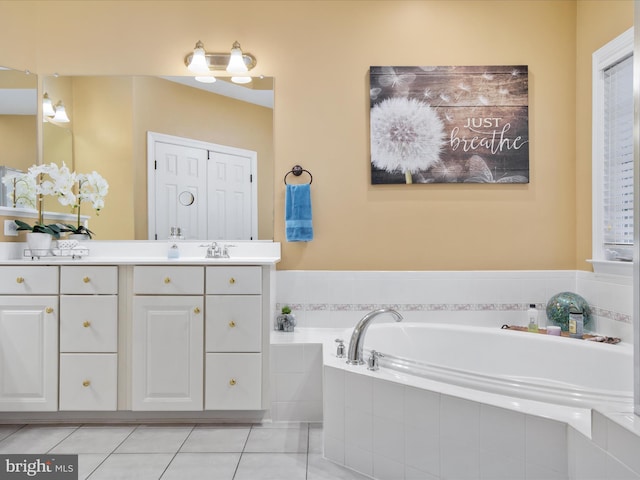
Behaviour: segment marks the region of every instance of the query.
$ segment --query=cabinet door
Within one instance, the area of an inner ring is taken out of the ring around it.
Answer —
[[[206,305],[206,352],[260,352],[262,339],[262,297],[258,295],[218,295],[216,296],[207,296]]]
[[[60,352],[101,352],[110,353],[117,352],[117,326],[118,312],[117,295],[87,295],[83,296],[77,295],[61,295],[60,300]]]
[[[261,353],[206,353],[206,394],[205,409],[210,410],[261,410],[262,372]]]
[[[0,294],[13,295],[58,295],[58,267],[50,266],[21,266],[2,266],[0,269]]]
[[[115,411],[117,407],[117,354],[83,354],[67,353],[60,355],[60,410],[83,411]]]
[[[164,265],[160,266],[135,266],[133,284],[134,294],[149,295],[195,295],[204,293],[204,268],[199,266],[173,266]]]
[[[117,294],[118,286],[118,267],[114,266],[97,266],[84,265],[80,266],[62,266],[60,276],[60,294]]]
[[[133,301],[132,405],[132,410],[203,410],[203,347],[204,343],[203,320],[203,300],[201,296],[156,297],[138,296]]]
[[[206,267],[206,290],[208,294],[226,294],[230,295],[239,294],[256,294],[258,295],[262,293],[262,268],[259,266],[216,266],[216,267]]]
[[[57,312],[58,298],[53,296],[31,297],[7,297],[1,297],[0,308],[0,411],[55,411],[57,407],[58,387],[58,323]]]

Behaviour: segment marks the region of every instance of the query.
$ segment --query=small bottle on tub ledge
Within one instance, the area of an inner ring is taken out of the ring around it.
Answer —
[[[576,338],[583,339],[584,319],[583,311],[572,302],[569,309],[569,319],[568,323],[569,331],[569,337]]]
[[[529,332],[538,333],[539,329],[538,320],[538,312],[536,308],[535,309],[535,304],[530,304],[527,313],[528,324],[527,328]]]

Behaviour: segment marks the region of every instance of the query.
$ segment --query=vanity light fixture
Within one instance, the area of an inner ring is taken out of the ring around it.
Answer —
[[[242,49],[241,48],[239,42],[235,41],[232,46],[232,47],[228,64],[226,68],[226,71],[233,74],[242,74],[248,72],[247,66],[244,61]]]
[[[55,106],[55,114],[53,118],[51,120],[55,123],[69,123],[70,121],[69,117],[67,116],[65,108],[62,102],[63,101],[58,101]]]
[[[215,81],[214,71],[225,71],[232,74],[231,82],[238,83],[247,83],[251,82],[251,76],[245,74],[254,68],[257,62],[256,58],[249,53],[242,51],[240,44],[236,40],[233,44],[230,53],[216,53],[206,52],[202,42],[198,41],[195,46],[194,51],[186,56],[184,60],[188,69],[196,75],[195,79],[202,82],[211,83]]]
[[[42,106],[43,120],[57,125],[60,124],[69,123],[70,121],[65,108],[61,100],[54,105],[52,101],[46,92],[43,95]]]
[[[209,74],[209,67],[206,58],[206,53],[204,49],[204,46],[201,41],[198,41],[195,47],[187,66],[190,71],[197,74]]]
[[[54,117],[55,113],[55,108],[54,110],[53,104],[47,93],[45,92],[43,96],[43,104],[42,102],[43,116],[46,117]]]

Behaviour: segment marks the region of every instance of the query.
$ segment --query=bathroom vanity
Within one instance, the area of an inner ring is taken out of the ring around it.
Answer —
[[[269,407],[269,338],[275,303],[275,265],[280,259],[280,245],[272,242],[235,242],[230,258],[205,258],[206,246],[199,242],[180,243],[181,257],[169,260],[166,256],[167,242],[91,242],[87,243],[89,254],[80,258],[64,256],[23,257],[24,244],[2,244],[0,268],[0,412],[111,412],[106,418],[135,418],[135,412],[165,412],[162,418],[171,418],[171,412],[193,412],[196,418],[216,412],[268,411]]]

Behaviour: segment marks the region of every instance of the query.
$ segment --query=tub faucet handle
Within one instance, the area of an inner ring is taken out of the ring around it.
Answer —
[[[368,360],[368,370],[375,371],[379,369],[378,361],[379,357],[384,357],[384,354],[374,350],[372,350],[370,356]]]
[[[344,341],[343,339],[334,339],[337,344],[336,357],[339,358],[344,358],[346,357]]]

